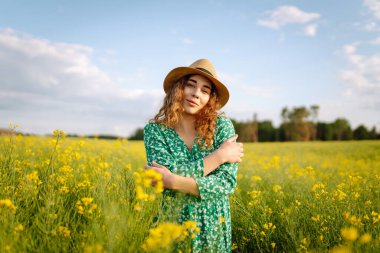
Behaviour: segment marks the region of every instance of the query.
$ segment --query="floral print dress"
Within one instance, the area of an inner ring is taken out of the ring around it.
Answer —
[[[182,201],[180,207],[178,222],[182,223],[187,220],[196,221],[200,231],[192,241],[192,252],[231,252],[231,222],[229,196],[234,192],[237,181],[237,163],[232,164],[228,163],[223,164],[206,176],[203,176],[204,168],[203,158],[210,154],[221,146],[224,141],[235,134],[235,131],[231,120],[224,116],[218,116],[214,137],[214,142],[212,150],[201,150],[200,146],[194,141],[191,150],[190,150],[174,129],[162,124],[150,123],[145,126],[144,131],[144,141],[148,163],[150,164],[153,160],[158,163],[165,166],[172,172],[179,175],[187,177],[192,177],[196,181],[200,195],[199,197],[167,189],[164,190],[162,208],[166,210],[173,208],[174,202],[178,210],[178,202],[172,201],[182,195]]]

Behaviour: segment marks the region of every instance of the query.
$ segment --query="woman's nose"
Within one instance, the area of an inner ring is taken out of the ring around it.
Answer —
[[[199,95],[200,89],[194,89],[193,93],[193,97],[199,98]]]

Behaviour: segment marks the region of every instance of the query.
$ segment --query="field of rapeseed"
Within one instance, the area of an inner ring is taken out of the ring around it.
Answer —
[[[187,252],[191,238],[199,231],[195,223],[190,221],[182,225],[171,222],[152,223],[159,210],[162,187],[159,175],[150,171],[144,171],[145,155],[143,143],[123,140],[110,141],[80,138],[66,138],[62,131],[56,131],[52,137],[0,136],[0,252],[163,252],[173,250]],[[380,252],[380,141],[357,142],[273,143],[245,144],[245,157],[239,167],[238,186],[231,200],[233,236],[233,251],[238,252]],[[219,222],[224,222],[222,217]]]

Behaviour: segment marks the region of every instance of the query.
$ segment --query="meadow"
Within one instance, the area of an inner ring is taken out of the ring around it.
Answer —
[[[152,227],[152,221],[160,206],[162,187],[157,174],[143,170],[146,160],[143,142],[139,141],[90,139],[65,137],[63,132],[55,131],[52,137],[15,136],[0,136],[0,252],[161,252],[170,251],[174,244],[181,245],[182,252],[186,252],[192,236],[198,231],[196,225],[190,222],[182,225],[166,222]],[[380,252],[380,141],[348,141],[339,142],[246,143],[244,161],[239,165],[238,184],[234,194],[230,197],[233,234],[233,252]]]

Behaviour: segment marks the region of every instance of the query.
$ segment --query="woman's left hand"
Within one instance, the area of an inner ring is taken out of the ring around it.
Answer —
[[[164,166],[159,164],[154,161],[153,161],[151,167],[149,164],[145,165],[145,169],[154,169],[154,170],[162,175],[162,179],[164,186],[164,188],[171,189],[173,184],[174,176],[174,175],[169,169]]]

